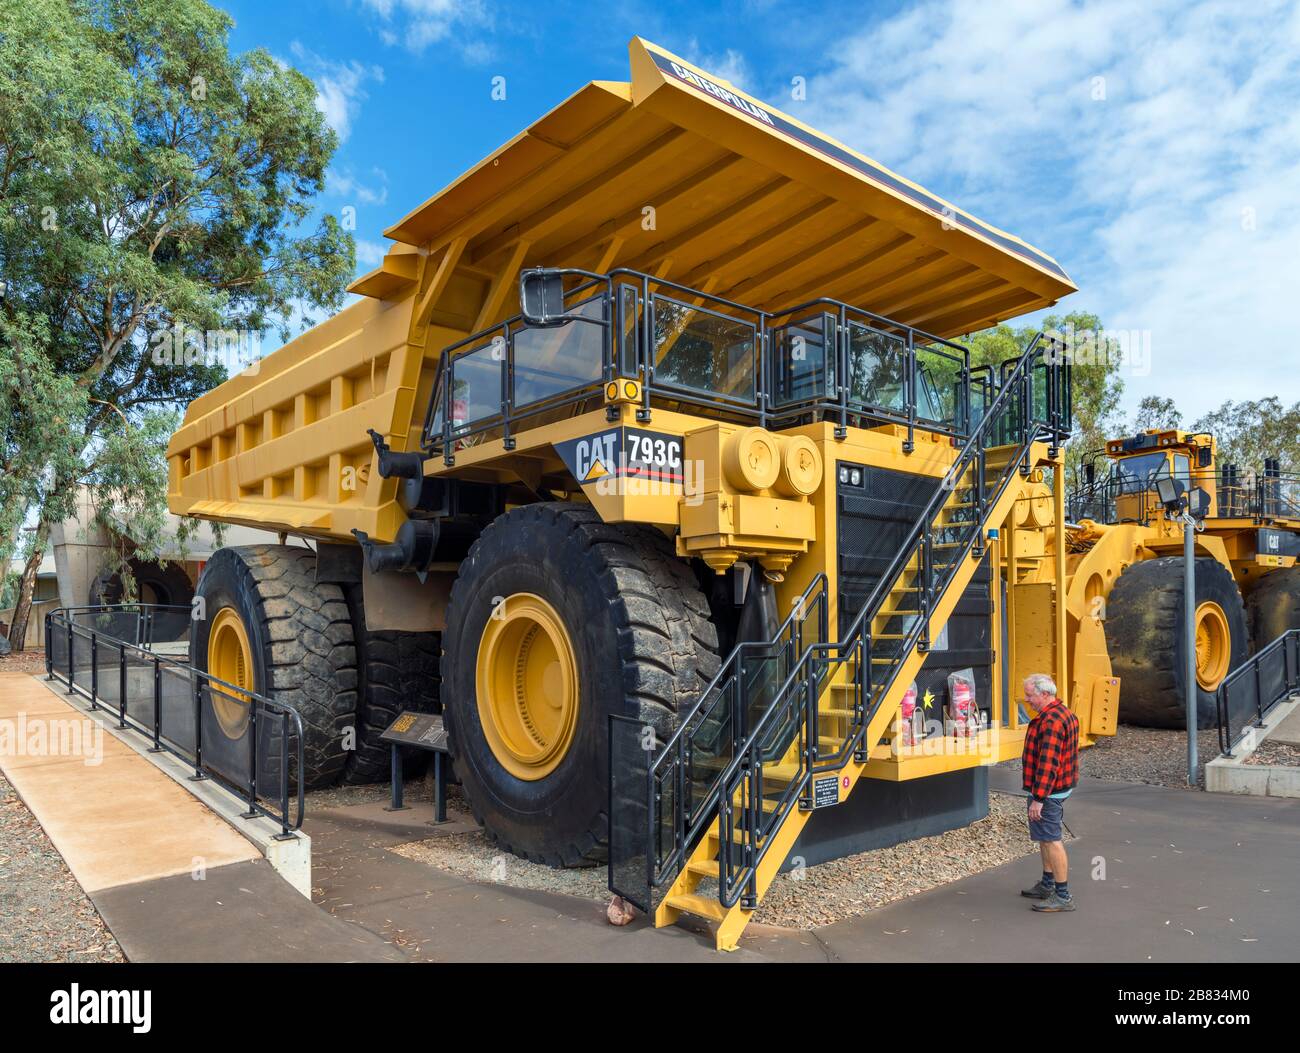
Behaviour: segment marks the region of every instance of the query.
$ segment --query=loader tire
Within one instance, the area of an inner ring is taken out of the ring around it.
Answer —
[[[183,566],[176,562],[161,564],[132,557],[128,563],[136,588],[136,602],[153,608],[150,612],[151,639],[156,643],[181,639],[190,627],[190,606],[196,591]],[[115,605],[123,602],[125,589],[121,573],[104,569],[92,582],[89,594],[90,605]]]
[[[665,737],[675,726],[677,713],[692,703],[718,670],[717,637],[690,565],[677,557],[670,542],[655,528],[605,524],[592,508],[559,502],[533,504],[506,512],[485,529],[462,564],[450,596],[442,662],[444,714],[454,768],[473,814],[500,847],[517,855],[552,866],[591,866],[606,859],[608,831],[608,724],[611,713],[639,719]]]
[[[1246,605],[1254,650],[1260,650],[1291,628],[1300,628],[1300,566],[1275,570],[1267,574],[1248,594]]]
[[[202,616],[194,621],[190,641],[191,664],[207,672],[212,632],[245,635],[251,664],[251,684],[242,684],[299,714],[303,731],[303,788],[310,790],[332,785],[342,776],[348,757],[344,739],[354,723],[358,696],[357,654],[349,610],[340,586],[315,581],[315,554],[304,546],[254,545],[219,549],[206,565],[198,587]],[[279,720],[264,723],[259,741],[259,783],[273,790],[280,778]],[[211,760],[223,742],[205,740],[204,753]],[[232,741],[238,726],[217,720]],[[232,764],[238,763],[238,752],[232,746]],[[290,779],[296,777],[292,753]]]
[[[1184,570],[1182,557],[1164,557],[1132,565],[1123,571],[1106,601],[1105,632],[1114,674],[1121,679],[1120,721],[1133,725],[1160,728],[1185,728]],[[1247,622],[1240,592],[1232,574],[1213,558],[1197,558],[1195,567],[1198,620],[1197,721],[1199,729],[1215,726],[1217,717],[1215,690],[1225,674],[1246,658],[1248,651]]]
[[[378,738],[404,709],[427,713],[440,712],[440,675],[441,637],[440,633],[366,629],[361,586],[345,586],[356,642],[359,680],[355,748],[348,757],[343,782],[353,784],[387,780],[391,772],[391,748]],[[415,748],[403,750],[403,775],[419,776],[431,754]]]

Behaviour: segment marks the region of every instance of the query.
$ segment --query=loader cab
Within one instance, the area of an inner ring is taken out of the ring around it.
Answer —
[[[1174,430],[1149,430],[1134,436],[1107,441],[1104,453],[1110,464],[1106,475],[1099,477],[1097,460],[1085,463],[1085,485],[1071,496],[1071,519],[1087,518],[1103,522],[1151,523],[1167,515],[1156,493],[1157,481],[1170,477],[1180,480],[1189,487],[1200,486],[1211,496],[1210,515],[1217,515],[1213,437],[1207,434],[1195,434]]]

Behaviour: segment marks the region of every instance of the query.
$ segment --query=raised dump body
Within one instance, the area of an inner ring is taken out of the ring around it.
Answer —
[[[399,710],[442,707],[455,769],[474,814],[503,848],[557,866],[609,861],[611,885],[667,923],[683,911],[717,919],[717,944],[730,947],[793,846],[808,861],[975,819],[987,809],[987,765],[1019,754],[1026,728],[1017,702],[1025,675],[1049,672],[1080,721],[1083,742],[1114,732],[1118,696],[1098,618],[1068,601],[1063,446],[1070,429],[1070,370],[1058,343],[1042,335],[1008,362],[973,366],[959,335],[1052,303],[1075,288],[1052,258],[649,43],[633,40],[631,83],[593,82],[394,226],[384,264],[351,286],[364,299],[192,404],[169,449],[173,511],[285,531],[315,543],[221,550],[199,583],[207,614],[192,634],[193,661],[298,709],[308,733],[307,782],[375,778],[388,757],[380,736]]]
[[[883,167],[639,38],[631,45],[632,82],[589,84],[384,233],[395,242],[380,267],[350,286],[364,298],[191,404],[168,449],[172,512],[343,540],[356,528],[379,540],[392,540],[405,517],[396,500],[396,482],[378,478],[367,429],[377,430],[398,452],[416,449],[441,349],[518,312],[517,277],[525,266],[578,267],[602,273],[625,267],[764,311],[827,296],[948,338],[1051,304],[1075,288],[1056,261]]]

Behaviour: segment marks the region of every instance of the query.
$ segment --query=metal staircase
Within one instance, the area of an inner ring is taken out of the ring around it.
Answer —
[[[923,664],[932,634],[940,631],[981,563],[988,529],[1007,520],[1036,462],[1054,457],[1068,429],[1068,367],[1040,333],[1019,358],[1003,364],[994,397],[866,601],[837,640],[829,639],[827,579],[816,577],[770,641],[739,644],[669,739],[656,747],[638,722],[615,717],[611,723],[610,886],[666,925],[685,913],[715,921],[718,949],[734,949],[748,920],[787,857],[814,806],[845,800],[892,724],[904,692]]]

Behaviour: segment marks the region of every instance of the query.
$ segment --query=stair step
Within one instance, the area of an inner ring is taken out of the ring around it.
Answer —
[[[717,859],[710,860],[700,860],[689,862],[687,866],[688,871],[701,877],[717,879],[720,875],[720,865]]]
[[[727,911],[717,899],[692,893],[680,893],[669,896],[666,901],[667,905],[672,908],[712,920],[720,920],[725,917]]]

